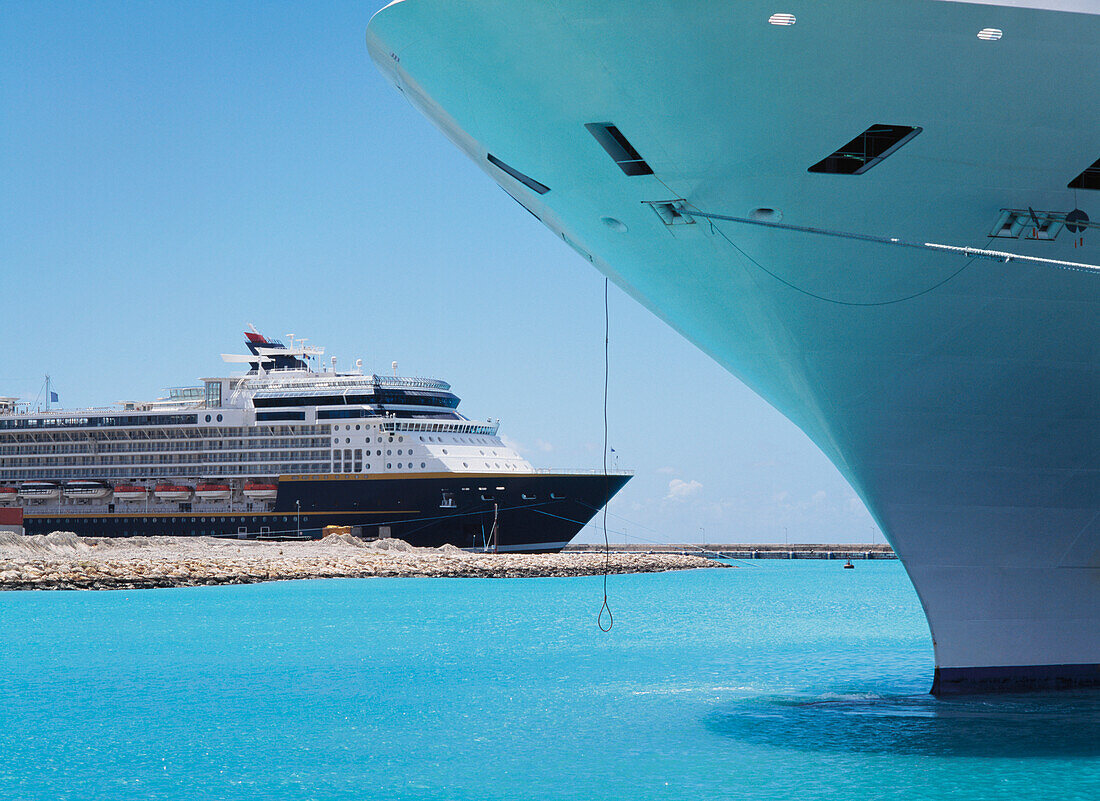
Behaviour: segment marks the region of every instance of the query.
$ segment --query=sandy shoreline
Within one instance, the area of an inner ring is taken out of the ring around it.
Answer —
[[[322,578],[399,577],[479,577],[488,578],[578,576],[602,574],[605,565],[603,553],[523,554],[471,554],[450,546],[420,549],[397,540],[367,542],[344,535],[304,542],[262,542],[193,537],[80,538],[70,533],[57,532],[43,536],[0,535],[0,590],[51,589],[131,589],[253,583],[265,581]],[[695,556],[611,553],[609,569],[610,573],[635,573],[720,567],[718,563]]]

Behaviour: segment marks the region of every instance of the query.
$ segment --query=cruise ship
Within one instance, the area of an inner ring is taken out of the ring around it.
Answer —
[[[123,402],[114,407],[75,410],[35,409],[15,398],[0,398],[0,523],[19,524],[28,535],[64,530],[84,536],[184,535],[273,539],[317,538],[335,526],[365,538],[399,538],[422,548],[449,544],[468,550],[510,552],[559,552],[629,479],[629,472],[537,470],[499,436],[499,422],[472,420],[458,412],[459,399],[442,380],[397,376],[365,374],[360,359],[353,371],[337,372],[335,359],[319,371],[313,368],[324,350],[290,338],[285,344],[252,330],[246,332],[247,353],[221,356],[246,371],[240,376],[206,378],[198,385],[170,389],[166,398],[148,402]]]
[[[401,0],[377,12],[365,32],[370,56],[389,81],[513,198],[588,261],[721,364],[807,433],[859,494],[905,565],[931,625],[936,665],[931,689],[936,694],[1100,685],[1100,235],[1100,114],[1094,70],[1100,51],[1100,3],[1096,0],[858,0],[673,0],[597,3],[580,0]]]

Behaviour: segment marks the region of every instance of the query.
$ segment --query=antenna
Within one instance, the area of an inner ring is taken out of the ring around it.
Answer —
[[[334,374],[336,371],[337,357],[333,356],[332,356],[330,360],[331,364],[331,370]]]

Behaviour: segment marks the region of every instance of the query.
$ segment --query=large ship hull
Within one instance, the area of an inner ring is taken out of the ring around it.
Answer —
[[[285,539],[321,537],[326,526],[347,526],[366,538],[399,538],[421,548],[449,544],[465,549],[507,552],[559,552],[629,479],[628,475],[545,473],[514,475],[462,473],[399,476],[288,476],[280,479],[275,504],[249,504],[243,500],[184,511],[140,503],[114,504],[99,510],[82,511],[69,504],[50,511],[48,505],[27,508],[22,521],[26,534],[42,534],[60,530],[96,537],[180,535]]]
[[[1091,79],[1100,38],[1100,16],[1085,13],[950,2],[797,2],[783,8],[756,2],[513,3],[404,0],[378,12],[367,30],[368,49],[385,75],[501,186],[581,254],[792,420],[823,450],[860,495],[902,560],[925,608],[936,649],[935,693],[1098,685],[1100,673],[1100,274],[1028,263],[985,261],[861,240],[699,218],[670,225],[653,204],[681,199],[692,209],[863,235],[995,249],[1056,260],[1100,261],[1097,236],[1063,233],[1053,240],[988,238],[1003,209],[1100,211],[1098,192],[1067,190],[1067,184],[1100,156],[1100,91]],[[810,173],[808,168],[875,123],[919,127],[921,134],[862,175]],[[612,122],[654,172],[630,175],[612,160],[584,126]],[[767,24],[776,10],[796,15],[795,25]],[[975,35],[988,27],[1004,33],[999,41]],[[1060,4],[1100,12],[1100,3]]]

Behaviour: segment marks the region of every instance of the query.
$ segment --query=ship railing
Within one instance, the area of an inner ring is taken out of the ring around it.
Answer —
[[[156,401],[134,402],[131,409],[127,407],[132,403],[130,401],[109,406],[71,407],[47,410],[39,408],[32,408],[30,404],[20,404],[12,411],[3,413],[12,416],[31,416],[50,419],[83,417],[93,414],[103,414],[114,415],[153,411],[170,411],[178,409],[189,409],[196,408],[196,404],[191,402],[175,401]]]
[[[338,375],[308,372],[297,370],[288,370],[283,374],[270,374],[260,377],[247,377],[240,381],[235,391],[240,392],[258,393],[279,390],[297,390],[305,388],[315,388],[319,390],[328,390],[338,388],[357,388],[369,386],[416,388],[447,391],[451,388],[448,383],[437,379],[409,377],[389,377],[373,375]]]
[[[599,469],[589,469],[567,468],[563,469],[549,468],[537,468],[533,471],[538,474],[581,475],[602,475],[631,476],[635,474],[633,470],[610,469],[605,472]]]

